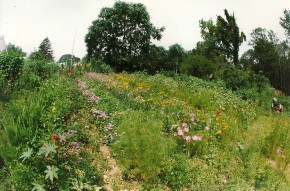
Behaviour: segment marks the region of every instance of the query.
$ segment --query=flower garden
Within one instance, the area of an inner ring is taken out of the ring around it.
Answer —
[[[284,116],[274,116],[268,113],[267,119],[257,125],[263,130],[263,123],[271,123],[271,127],[264,136],[255,137],[251,134],[253,123],[259,119],[259,112],[263,111],[256,102],[243,100],[218,83],[208,82],[192,77],[179,76],[169,77],[159,74],[152,76],[143,73],[125,74],[84,72],[76,73],[72,71],[68,73],[60,73],[42,82],[38,89],[23,90],[15,94],[12,101],[5,105],[1,119],[0,155],[4,160],[0,176],[1,182],[1,190],[163,190],[287,190],[289,186],[288,164],[290,160],[289,149],[289,120]],[[112,167],[107,156],[101,151],[104,146],[108,147],[111,154],[121,172],[120,178],[108,173]]]

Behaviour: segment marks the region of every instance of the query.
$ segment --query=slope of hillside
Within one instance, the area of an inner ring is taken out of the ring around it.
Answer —
[[[1,145],[0,154],[4,159],[7,167],[1,171],[2,189],[7,190],[43,189],[48,190],[96,190],[101,189],[116,190],[289,190],[289,135],[290,121],[285,114],[273,114],[258,106],[257,102],[243,100],[227,89],[221,83],[207,82],[197,78],[183,76],[167,77],[160,74],[152,76],[140,73],[134,74],[103,74],[90,72],[80,76],[65,75],[45,82],[38,91],[26,92],[15,98],[4,109],[1,119]]]

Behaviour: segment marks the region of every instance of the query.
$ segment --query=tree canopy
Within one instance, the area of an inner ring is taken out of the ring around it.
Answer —
[[[46,37],[39,46],[39,50],[38,51],[43,55],[45,59],[49,61],[53,61],[54,57],[53,55],[53,51],[52,49],[50,39],[49,41],[48,37]]]
[[[80,62],[80,58],[77,57],[71,54],[65,54],[61,56],[58,62],[61,63],[63,63],[70,64],[71,62],[74,63]]]
[[[144,63],[142,62],[145,56],[149,53],[150,49],[151,39],[161,40],[161,34],[164,28],[156,28],[150,21],[150,17],[144,5],[140,3],[129,3],[117,1],[111,9],[107,7],[102,9],[97,20],[93,21],[91,26],[89,27],[88,32],[85,37],[85,40],[87,48],[87,53],[88,57],[102,60],[114,67],[119,71],[125,70],[132,71],[142,68]]]
[[[208,21],[200,20],[201,35],[204,41],[197,44],[197,52],[207,57],[216,62],[229,60],[233,62],[236,66],[238,64],[239,54],[239,47],[242,42],[246,40],[246,36],[242,31],[240,34],[239,28],[236,22],[236,19],[234,15],[230,15],[226,9],[224,11],[225,19],[221,16],[217,16],[216,25],[211,19]]]

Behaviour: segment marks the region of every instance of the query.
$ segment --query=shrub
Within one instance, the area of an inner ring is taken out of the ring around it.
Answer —
[[[5,51],[1,53],[0,58],[0,90],[1,88],[0,95],[0,100],[5,100],[5,99],[9,98],[10,95],[14,87],[22,72],[23,64],[24,63],[23,59],[22,54],[17,51],[11,50],[9,51]]]
[[[217,69],[217,66],[205,57],[200,55],[190,54],[189,54],[182,65],[181,69],[182,73],[183,73],[194,76],[203,78],[207,77],[208,78],[211,76],[209,75],[213,75]]]
[[[117,157],[124,169],[124,177],[128,179],[133,179],[142,180],[150,182],[155,182],[157,181],[156,177],[160,174],[163,165],[163,161],[167,161],[170,153],[170,150],[172,146],[171,142],[161,135],[162,127],[162,122],[154,116],[154,113],[150,112],[146,113],[141,111],[128,111],[123,116],[118,129],[120,137],[113,146],[115,152]]]
[[[105,73],[106,74],[114,72],[113,68],[112,68],[108,65],[105,63],[101,61],[91,60],[91,67],[93,71],[101,73]]]

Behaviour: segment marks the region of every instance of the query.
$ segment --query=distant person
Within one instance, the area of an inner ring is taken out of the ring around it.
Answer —
[[[273,98],[271,107],[274,112],[278,112],[279,113],[283,112],[283,105],[279,103],[278,102],[277,98]]]

